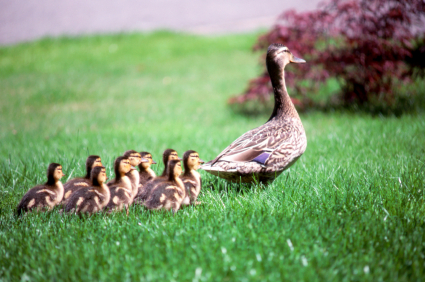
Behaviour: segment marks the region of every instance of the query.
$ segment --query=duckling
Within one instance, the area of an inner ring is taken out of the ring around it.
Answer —
[[[148,209],[155,210],[163,209],[168,210],[172,209],[173,213],[175,213],[179,210],[181,205],[183,201],[187,196],[186,191],[184,185],[182,181],[179,177],[182,171],[180,160],[170,160],[167,167],[168,175],[167,180],[164,180],[156,182],[149,182],[146,186],[153,185],[155,186],[150,190],[151,192],[145,204]]]
[[[83,177],[75,178],[70,180],[64,184],[64,196],[62,202],[63,206],[66,206],[67,201],[73,193],[80,189],[85,187],[86,188],[92,185],[91,180],[91,172],[93,167],[99,166],[103,166],[101,160],[100,156],[94,155],[89,155],[86,161],[86,175]]]
[[[164,169],[161,175],[154,178],[148,181],[150,182],[147,183],[154,182],[160,182],[168,179],[168,172],[167,170],[168,166],[168,162],[172,160],[180,160],[182,159],[178,157],[178,153],[175,150],[171,149],[166,149],[163,153],[163,157]],[[142,204],[147,200],[147,196],[150,192],[149,189],[153,187],[152,185],[146,186],[148,185],[143,185],[145,186],[141,187],[139,192],[137,196],[137,201],[135,202]]]
[[[184,174],[180,178],[183,182],[185,186],[187,197],[183,202],[183,204],[200,204],[196,200],[199,194],[200,190],[202,186],[202,182],[200,174],[196,171],[204,162],[199,156],[198,152],[191,150],[189,150],[184,153],[183,158],[184,170]]]
[[[47,173],[47,177],[48,179],[46,183],[41,185],[38,185],[30,189],[23,197],[17,207],[17,214],[20,215],[25,212],[30,211],[34,209],[39,210],[46,209],[51,210],[54,206],[58,204],[62,201],[64,193],[64,188],[60,180],[64,176],[61,165],[57,163],[51,163],[48,168]]]
[[[141,157],[141,154],[134,150],[129,150],[125,152],[124,152],[123,156],[129,159],[132,169],[126,174],[129,178],[132,184],[132,192],[133,200],[136,195],[137,195],[139,188],[139,178],[140,178],[139,174],[135,168],[137,166],[142,163],[146,163],[150,161]],[[113,181],[108,182],[108,185],[111,185],[115,183],[115,180],[111,180]]]
[[[172,149],[166,149],[163,153],[163,157],[164,169],[161,175],[159,176],[162,177],[167,178],[168,174],[167,170],[168,166],[168,161],[173,160],[182,160],[182,159],[178,157],[178,152]]]
[[[86,189],[80,189],[71,195],[65,207],[65,212],[78,213],[85,213],[92,214],[101,211],[108,203],[110,199],[110,192],[109,187],[104,183],[107,179],[106,171],[105,167],[101,166],[97,166],[92,169],[91,174],[91,181],[92,185]]]
[[[213,160],[205,164],[200,168],[212,174],[233,182],[237,182],[252,183],[256,181],[264,183],[271,182],[283,172],[298,160],[305,151],[307,146],[307,141],[306,134],[299,116],[289,96],[285,85],[284,72],[285,66],[290,63],[306,63],[303,59],[297,58],[291,53],[287,47],[281,44],[271,44],[267,52],[266,63],[274,91],[275,104],[274,109],[268,121],[263,125],[245,133],[225,149]]]
[[[141,162],[139,165],[139,171],[140,169],[139,176],[140,179],[139,182],[142,185],[144,185],[149,181],[155,178],[156,176],[155,172],[150,168],[152,164],[157,164],[153,159],[151,154],[148,152],[140,152],[141,157],[148,160],[148,162]]]
[[[139,187],[138,192],[134,199],[134,203],[142,204],[141,203],[140,198],[143,192],[144,188],[144,186],[150,181],[157,177],[156,176],[155,172],[150,168],[151,165],[156,163],[153,159],[151,154],[148,152],[140,152],[141,155],[143,159],[147,159],[149,161],[147,162],[141,162],[139,165],[140,172],[139,173]]]
[[[110,198],[109,202],[106,207],[109,211],[126,209],[127,214],[128,216],[128,208],[131,204],[133,200],[133,187],[132,182],[127,175],[133,169],[128,158],[123,156],[120,156],[115,160],[114,165],[115,178],[109,186],[110,192]]]

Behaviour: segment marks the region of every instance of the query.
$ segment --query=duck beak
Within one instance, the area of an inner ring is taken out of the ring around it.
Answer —
[[[152,164],[156,164],[158,163],[153,160],[152,161]]]
[[[182,158],[178,157],[177,159],[181,161],[184,160]]]
[[[108,178],[110,177],[106,177],[106,180],[110,179]]]
[[[202,164],[203,164],[205,163],[206,162],[201,159],[199,159],[199,163]]]
[[[289,60],[293,63],[306,63],[306,61],[300,58],[298,58],[294,56],[293,56],[291,60]]]
[[[150,161],[148,159],[142,158],[141,159],[141,163],[147,163]]]

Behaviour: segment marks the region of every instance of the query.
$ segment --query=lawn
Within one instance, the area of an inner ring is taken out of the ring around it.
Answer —
[[[149,34],[132,34],[49,39],[0,48],[0,281],[76,281],[282,281],[419,281],[425,279],[425,114],[405,115],[398,118],[339,112],[329,113],[312,112],[301,115],[308,139],[307,150],[297,163],[268,186],[230,184],[202,171],[203,187],[199,199],[204,204],[182,209],[175,216],[166,212],[151,212],[139,207],[132,207],[128,218],[123,211],[109,215],[100,214],[87,218],[59,214],[57,210],[45,213],[33,213],[17,219],[14,210],[24,193],[36,184],[44,182],[49,162],[61,162],[67,175],[62,181],[84,174],[84,159],[90,154],[99,154],[107,168],[109,177],[113,177],[112,161],[127,149],[150,151],[159,163],[164,149],[172,147],[181,155],[188,149],[196,150],[204,160],[209,160],[244,132],[265,123],[267,115],[246,116],[235,113],[225,104],[228,98],[243,91],[248,81],[261,71],[258,64],[261,54],[250,51],[257,34],[208,37],[156,32]],[[154,169],[158,172],[163,169],[160,162]]]

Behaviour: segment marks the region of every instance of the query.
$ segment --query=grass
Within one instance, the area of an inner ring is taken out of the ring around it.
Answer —
[[[175,215],[165,212],[152,212],[133,206],[128,217],[122,212],[109,215],[100,214],[87,218],[59,214],[57,210],[45,213],[33,213],[18,219],[14,214],[14,209],[25,192],[37,183],[44,182],[47,165],[51,162],[62,163],[67,179],[84,174],[84,161],[88,154],[100,154],[111,177],[113,159],[127,149],[149,150],[158,162],[163,150],[171,146],[181,154],[188,149],[198,150],[202,159],[210,160],[242,133],[264,123],[268,116],[249,117],[235,114],[226,105],[227,98],[243,91],[247,80],[261,71],[257,65],[260,55],[250,51],[257,34],[222,36],[213,38],[158,32],[150,34],[137,34],[50,39],[0,48],[0,194],[0,281],[82,280],[111,281],[189,281],[419,281],[425,278],[425,207],[424,203],[425,155],[425,119],[423,114],[394,117],[373,117],[364,114],[312,112],[301,116],[308,138],[308,147],[303,157],[268,187],[231,184],[202,172],[203,186],[199,199],[204,205],[184,208]],[[162,163],[154,169],[160,172]]]

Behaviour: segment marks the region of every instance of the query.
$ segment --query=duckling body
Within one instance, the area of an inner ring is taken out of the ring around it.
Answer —
[[[275,103],[274,109],[272,114],[268,121],[263,125],[245,133],[225,149],[213,160],[205,164],[201,168],[212,174],[233,182],[237,182],[252,183],[257,181],[265,183],[272,181],[284,171],[297,161],[306,149],[307,143],[307,138],[302,123],[296,110],[287,92],[284,77],[284,67],[289,63],[304,63],[304,60],[294,57],[287,47],[280,44],[271,44],[268,49],[266,61],[267,67],[272,83],[274,91]]]
[[[125,152],[124,152],[123,156],[129,159],[130,167],[131,165],[131,170],[125,174],[130,179],[132,190],[131,188],[132,196],[132,203],[134,199],[134,198],[137,194],[139,190],[140,183],[140,178],[139,174],[135,168],[135,167],[140,165],[142,163],[146,163],[149,161],[146,159],[141,157],[141,154],[137,152],[134,150],[129,150]],[[107,184],[111,186],[115,184],[116,179],[114,179]]]
[[[133,195],[133,190],[135,190],[135,183],[131,181],[130,177],[126,174],[135,169],[133,169],[128,158],[121,156],[116,159],[114,163],[114,169],[116,177],[111,184],[108,184],[110,191],[110,199],[106,207],[110,211],[121,210],[125,208],[128,215],[128,207],[132,204],[134,196]]]
[[[183,175],[180,178],[185,186],[187,197],[183,200],[183,204],[191,204],[193,205],[198,203],[196,201],[202,187],[202,180],[200,174],[196,171],[204,161],[199,158],[199,154],[196,151],[191,150],[184,152],[183,161],[185,170]]]
[[[70,180],[64,184],[64,196],[62,202],[63,205],[66,206],[68,200],[72,194],[82,188],[87,188],[91,186],[92,185],[91,180],[91,172],[94,167],[98,166],[102,166],[101,159],[98,155],[92,155],[87,158],[86,163],[86,174],[84,177],[80,177],[76,178]]]
[[[154,185],[151,190],[145,203],[145,205],[148,209],[155,210],[163,209],[166,210],[171,210],[175,213],[179,210],[183,202],[187,195],[185,188],[183,183],[179,177],[182,171],[181,165],[179,160],[170,160],[168,167],[168,179],[166,180],[157,181],[156,183],[149,183],[146,185]]]
[[[152,159],[152,155],[150,153],[146,152],[142,152],[140,153],[143,159],[147,159],[149,161],[147,162],[141,162],[139,165],[139,186],[137,195],[135,197],[134,202],[139,204],[141,203],[140,198],[144,190],[144,186],[150,181],[156,178],[155,172],[149,167],[153,164],[157,163]]]
[[[108,203],[110,199],[110,191],[107,185],[104,182],[107,180],[105,167],[101,166],[96,166],[98,167],[94,167],[91,173],[91,179],[92,185],[86,189],[80,189],[71,195],[65,207],[65,212],[78,213],[78,214],[83,213],[92,214],[101,211]]]
[[[147,164],[146,162],[141,162],[139,165],[139,182],[142,186],[146,184],[149,181],[155,178],[156,177],[156,173],[151,169],[151,165],[156,163],[153,159],[151,154],[147,152],[142,152],[140,153],[142,157],[143,158],[148,160]]]
[[[149,180],[144,186],[140,187],[138,194],[136,197],[137,201],[137,203],[144,204],[150,194],[154,186],[155,188],[157,184],[167,180],[168,178],[168,163],[172,160],[180,160],[182,159],[178,157],[178,153],[173,149],[166,149],[163,153],[163,157],[164,169],[161,175]]]
[[[55,163],[51,163],[48,168],[48,181],[44,184],[35,186],[28,191],[23,197],[17,207],[17,214],[20,215],[23,213],[33,210],[37,210],[39,211],[44,209],[49,210],[51,209],[62,201],[64,193],[64,188],[60,180],[64,175],[62,171],[62,165]]]

